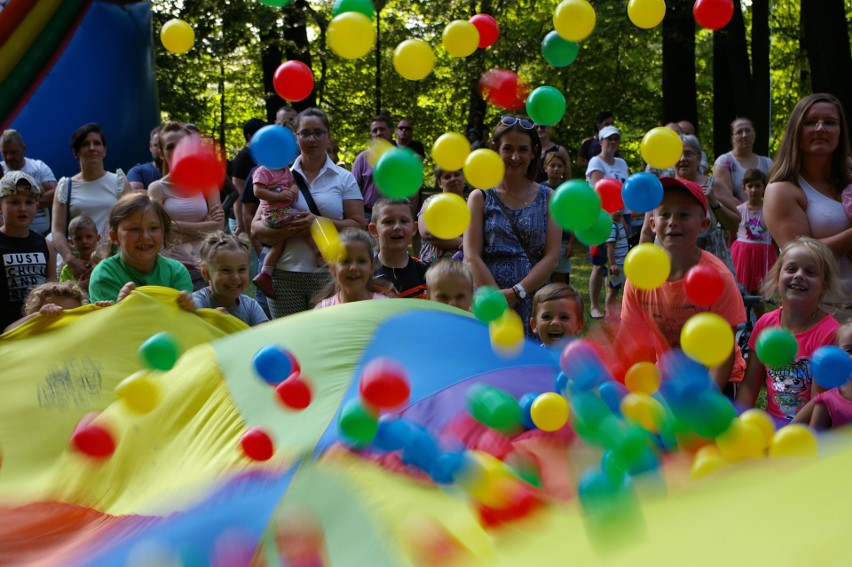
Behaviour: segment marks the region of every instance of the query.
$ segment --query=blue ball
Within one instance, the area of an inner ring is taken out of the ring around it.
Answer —
[[[421,426],[414,424],[410,438],[403,449],[402,458],[403,463],[416,467],[429,474],[432,465],[441,453],[440,447],[438,441],[428,430]]]
[[[524,427],[529,430],[533,430],[537,428],[532,419],[531,414],[531,407],[536,398],[541,394],[539,393],[527,393],[522,396],[519,401],[519,404],[521,408],[521,413],[520,420]]]
[[[676,403],[692,399],[703,391],[715,389],[715,385],[706,367],[687,356],[681,350],[670,350],[661,356],[659,363],[663,380],[660,386],[660,392],[669,403]]]
[[[379,451],[386,452],[390,452],[402,449],[410,442],[415,433],[415,425],[404,418],[393,416],[384,416],[379,422],[377,432],[372,442],[373,447]]]
[[[454,482],[457,474],[464,466],[467,458],[463,450],[456,452],[446,452],[439,455],[432,464],[428,471],[431,478],[438,484],[450,484]]]
[[[267,345],[258,350],[253,359],[253,364],[256,372],[264,381],[272,385],[276,385],[287,379],[293,371],[292,360],[287,351],[279,347],[272,345]]]
[[[611,380],[599,385],[598,390],[600,397],[615,415],[620,416],[620,402],[629,392],[625,386],[617,381]]]
[[[811,357],[811,371],[814,379],[819,386],[828,389],[836,388],[848,381],[852,372],[852,359],[848,353],[836,346],[823,346],[815,350]]]
[[[295,136],[289,128],[278,125],[271,125],[262,128],[255,133],[250,142],[249,148],[252,156],[257,164],[262,165],[270,169],[279,169],[289,166],[299,154]]]
[[[554,382],[554,388],[555,392],[561,395],[565,395],[567,393],[568,385],[568,378],[565,373],[560,371],[557,375]]]
[[[663,187],[661,181],[654,175],[649,173],[642,172],[631,175],[624,183],[622,189],[622,196],[625,206],[635,212],[644,213],[652,210],[659,206],[663,197]]]

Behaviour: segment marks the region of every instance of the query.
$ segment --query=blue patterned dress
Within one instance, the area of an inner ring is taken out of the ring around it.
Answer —
[[[484,225],[482,259],[493,276],[498,287],[502,289],[512,287],[527,275],[531,270],[532,266],[509,221],[497,201],[499,197],[494,189],[484,191]],[[506,208],[513,219],[530,253],[537,262],[544,254],[545,243],[548,227],[548,202],[552,190],[540,184],[538,195],[528,206],[518,209]],[[528,290],[527,298],[518,302],[514,308],[521,316],[527,336],[533,336],[529,324],[532,308],[532,296],[536,290]]]

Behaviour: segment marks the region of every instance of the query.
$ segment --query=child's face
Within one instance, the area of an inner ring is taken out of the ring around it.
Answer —
[[[614,223],[621,223],[624,217],[623,212],[623,208],[611,213],[611,218]]]
[[[89,260],[99,241],[100,235],[92,227],[79,227],[72,236],[72,240],[80,258],[84,260]]]
[[[837,346],[852,356],[852,325],[844,325],[837,331],[836,338]]]
[[[46,296],[40,307],[42,307],[47,304],[53,304],[59,306],[64,310],[73,309],[81,306],[80,301],[73,297],[61,296]]]
[[[755,202],[759,202],[763,198],[765,187],[760,181],[750,181],[744,185],[745,192],[747,197],[749,201]]]
[[[654,211],[652,219],[652,226],[662,247],[672,254],[688,252],[695,248],[699,234],[709,227],[709,221],[698,201],[687,192],[680,190],[669,190],[664,193],[663,201]]]
[[[571,298],[559,298],[539,303],[535,313],[530,322],[533,332],[538,335],[544,345],[550,345],[565,338],[570,338],[578,335],[584,327],[584,320],[578,316],[578,304]]]
[[[374,219],[370,226],[372,230],[378,238],[380,251],[384,252],[406,250],[412,239],[417,227],[415,223],[409,206],[404,204],[393,204],[384,206],[379,219]]]
[[[248,286],[249,278],[249,257],[247,252],[243,250],[225,249],[215,254],[213,261],[202,269],[202,274],[210,285],[215,296],[229,303],[236,300],[245,290]]]
[[[110,238],[119,245],[123,259],[130,267],[147,274],[154,268],[158,254],[162,248],[164,240],[164,228],[157,213],[152,207],[135,213],[122,220],[115,230],[110,229]]]
[[[9,233],[28,231],[36,213],[38,202],[37,198],[27,191],[20,191],[0,199],[0,211],[2,211],[4,221],[4,225]]]
[[[556,179],[560,180],[564,179],[565,169],[563,162],[559,159],[552,159],[545,168],[545,171],[549,179]]]
[[[810,308],[817,306],[824,290],[823,276],[820,264],[816,256],[804,247],[796,247],[787,251],[782,262],[778,284],[779,292],[783,305],[790,305],[792,302]]]
[[[373,267],[373,258],[372,251],[363,243],[359,241],[345,242],[346,254],[342,260],[333,266],[334,274],[341,291],[347,294],[363,293],[372,277]]]
[[[458,274],[449,274],[439,278],[428,289],[428,296],[430,300],[442,303],[456,307],[465,311],[469,311],[471,306],[472,292],[472,283],[470,279]]]

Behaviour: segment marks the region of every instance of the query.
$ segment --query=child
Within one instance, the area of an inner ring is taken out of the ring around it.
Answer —
[[[136,193],[123,196],[113,207],[109,216],[109,239],[118,245],[118,252],[98,263],[93,270],[89,286],[90,300],[95,301],[109,300],[122,301],[135,287],[150,285],[170,287],[182,291],[177,301],[181,307],[187,310],[195,310],[191,295],[193,286],[189,272],[183,264],[174,259],[163,257],[159,253],[168,242],[170,235],[170,219],[163,206],[152,200],[145,193]]]
[[[254,194],[260,201],[261,219],[267,227],[279,228],[284,226],[301,212],[292,206],[298,198],[299,192],[292,174],[288,168],[270,169],[264,166],[257,166],[252,176]],[[275,298],[275,293],[272,282],[273,271],[285,249],[286,240],[271,247],[265,258],[261,269],[252,281],[259,290],[270,298]],[[310,245],[315,246],[312,240],[306,239]]]
[[[546,185],[552,189],[556,189],[560,184],[567,180],[565,173],[568,167],[564,157],[557,151],[549,151],[545,156],[543,162],[543,169],[547,176]]]
[[[628,238],[624,223],[623,210],[619,210],[611,214],[612,228],[610,235],[606,242],[608,270],[608,283],[605,301],[605,319],[612,322],[620,320],[620,306],[618,300],[618,295],[625,281],[623,270],[624,263],[628,250]]]
[[[34,220],[41,191],[40,187],[31,176],[21,171],[12,171],[5,174],[0,181],[0,209],[5,223],[0,228],[0,260],[2,264],[2,276],[0,280],[0,329],[5,328],[20,318],[24,301],[31,288],[56,279],[56,255],[52,244],[46,240],[44,236],[30,230],[30,226]]]
[[[70,281],[60,282],[50,282],[40,285],[32,289],[25,300],[23,311],[24,317],[5,328],[6,332],[17,327],[39,315],[48,320],[56,318],[66,310],[79,307],[85,303],[86,299],[85,295],[78,285]],[[112,301],[96,302],[99,307],[104,307],[112,305]]]
[[[710,220],[707,216],[707,200],[700,186],[690,181],[680,178],[662,177],[661,181],[664,191],[662,202],[652,213],[649,223],[660,245],[670,256],[671,269],[666,282],[654,290],[639,290],[628,280],[625,284],[619,333],[616,344],[628,344],[633,337],[649,337],[654,345],[657,358],[666,351],[679,346],[682,327],[691,316],[701,312],[712,312],[721,316],[734,328],[746,319],[743,301],[733,276],[722,261],[697,246],[698,235],[709,227]],[[708,266],[716,270],[723,279],[723,290],[719,300],[710,307],[698,306],[687,298],[684,288],[684,279],[688,271],[696,265]],[[724,390],[730,381],[741,382],[745,366],[740,350],[734,347],[727,361],[709,370],[720,390]]]
[[[242,293],[248,286],[249,263],[250,259],[249,253],[250,243],[245,235],[234,236],[219,230],[207,235],[201,245],[199,263],[202,276],[209,286],[193,292],[194,304],[199,308],[217,308],[234,316],[252,327],[269,320],[258,303]]]
[[[88,291],[89,281],[94,264],[92,256],[100,240],[98,229],[92,218],[82,215],[74,218],[70,223],[68,231],[74,246],[77,257],[86,262],[86,268],[79,278],[75,277],[68,263],[63,265],[59,275],[59,282],[71,281],[77,284],[85,295]]]
[[[843,426],[852,423],[852,378],[840,386],[818,394],[799,412],[793,422],[808,424],[813,428],[817,430]],[[836,331],[836,344],[852,356],[852,323],[846,323]]]
[[[767,388],[767,412],[776,417],[788,421],[792,420],[813,395],[822,390],[812,381],[809,357],[820,346],[833,344],[839,324],[832,316],[821,309],[820,304],[826,294],[833,295],[840,289],[838,267],[830,250],[820,241],[807,237],[800,237],[787,244],[766,277],[763,286],[764,295],[769,298],[777,293],[780,297],[781,307],[762,316],[755,324],[749,343],[753,353],[761,331],[768,327],[779,326],[788,330],[795,335],[799,347],[795,362],[779,368],[766,368],[756,356],[749,357],[748,368],[736,400],[747,407],[752,407],[764,382]]]
[[[473,276],[471,270],[464,262],[450,259],[440,259],[428,268],[425,275],[428,299],[450,305],[465,311],[470,311],[473,291]]]
[[[571,270],[571,257],[573,254],[575,239],[572,232],[563,231],[558,263],[551,277],[554,282],[569,283]],[[544,170],[547,175],[547,180],[544,184],[555,190],[562,183],[567,180],[566,173],[568,166],[564,157],[557,150],[546,153],[543,163]]]
[[[757,295],[766,274],[777,258],[774,244],[763,219],[763,196],[767,181],[766,175],[758,169],[747,169],[743,176],[743,185],[748,200],[737,207],[741,220],[736,239],[731,246],[731,253],[737,279],[749,295]]]
[[[322,298],[314,308],[318,309],[350,302],[373,299],[386,299],[385,295],[378,293],[378,287],[373,280],[374,260],[372,237],[362,229],[348,228],[340,233],[340,239],[346,249],[346,255],[337,263],[330,266],[332,281],[326,289],[318,295]]]
[[[544,346],[550,346],[579,335],[584,327],[584,309],[582,297],[575,289],[563,283],[552,283],[540,288],[533,297],[530,324],[533,334],[537,335]]]
[[[426,298],[426,285],[425,274],[427,270],[427,265],[409,254],[408,250],[417,229],[410,201],[406,199],[396,200],[381,198],[373,206],[369,231],[378,241],[378,264],[373,275],[378,279],[390,282],[395,296],[402,298]]]

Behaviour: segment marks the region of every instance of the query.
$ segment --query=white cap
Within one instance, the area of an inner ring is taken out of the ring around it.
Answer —
[[[614,135],[621,136],[620,131],[614,126],[610,125],[604,127],[600,130],[598,135],[598,139],[601,140],[608,138]]]

